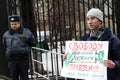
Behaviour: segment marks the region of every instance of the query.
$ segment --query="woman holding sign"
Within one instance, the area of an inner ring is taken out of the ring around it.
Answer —
[[[109,41],[108,57],[108,60],[104,60],[103,63],[106,68],[107,66],[107,80],[120,80],[120,41],[118,37],[114,35],[110,29],[103,26],[102,27],[103,19],[103,13],[100,9],[96,8],[94,8],[90,9],[87,13],[86,17],[88,28],[90,29],[90,33],[87,34],[80,38],[82,39],[79,40],[86,41]],[[64,60],[66,57],[66,55],[64,55],[63,58]]]

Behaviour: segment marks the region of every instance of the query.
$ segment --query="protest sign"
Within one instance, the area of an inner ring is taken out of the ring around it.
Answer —
[[[61,76],[72,78],[80,79],[91,80],[107,80],[107,69],[103,64],[103,60],[106,60],[108,57],[108,41],[66,41],[66,48],[65,50],[66,58],[63,64],[63,67],[61,71]]]

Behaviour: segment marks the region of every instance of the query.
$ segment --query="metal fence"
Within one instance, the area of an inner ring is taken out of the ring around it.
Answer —
[[[33,5],[31,5],[33,9],[35,20],[36,30],[38,41],[39,42],[37,46],[37,47],[51,51],[55,51],[55,53],[59,53],[63,54],[64,53],[65,45],[65,41],[68,40],[79,40],[80,37],[88,32],[88,29],[86,23],[86,14],[89,9],[93,7],[96,7],[101,9],[104,13],[104,21],[103,25],[107,27],[111,28],[112,31],[117,35],[116,19],[115,14],[115,1],[117,0],[32,0]],[[23,1],[21,0],[7,0],[8,12],[10,14],[20,14],[21,11],[18,9],[22,9],[21,6],[20,1]],[[57,75],[59,75],[59,70],[62,65],[62,60],[61,59],[60,61],[58,56],[56,56]],[[37,64],[35,65],[36,71],[42,72],[42,74],[47,74],[41,65],[38,68]],[[54,75],[53,63],[51,63],[51,75]],[[39,54],[40,60],[45,59],[43,58],[46,58]],[[26,10],[30,11],[29,7],[26,7]],[[37,59],[38,55],[38,54],[36,54],[35,56]],[[53,59],[52,55],[50,59],[52,61]],[[38,52],[40,53],[44,54],[42,52]],[[26,16],[28,16],[27,14]],[[59,65],[60,63],[61,65]]]
[[[33,1],[33,5],[35,20],[37,29],[37,33],[39,44],[38,48],[39,47],[45,49],[47,48],[41,46],[41,42],[42,44],[44,42],[48,44],[49,48],[50,52],[51,51],[55,50],[57,52],[62,53],[60,54],[64,53],[65,45],[65,41],[68,40],[79,40],[80,37],[84,34],[85,34],[89,31],[86,24],[86,14],[89,9],[93,7],[96,7],[101,9],[104,13],[104,19],[103,26],[110,27],[113,32],[113,33],[117,34],[116,20],[114,10],[115,12],[115,0],[35,0]],[[57,56],[57,66],[59,70],[59,61]],[[51,64],[53,64],[52,62]],[[59,76],[59,73],[58,74]]]
[[[33,75],[30,76],[35,80],[41,79],[39,80],[43,79],[44,80],[54,80],[52,79],[57,80],[59,80],[60,76],[59,77],[59,72],[58,71],[60,71],[62,68],[62,65],[61,65],[62,63],[61,61],[61,58],[63,54],[59,53],[54,52],[56,51],[51,51],[43,49],[36,47],[32,47],[31,52],[32,63]],[[61,68],[61,69],[58,70],[57,64],[57,58],[58,60],[57,56],[59,56],[59,62],[61,62],[59,65],[60,66],[61,66]],[[60,77],[65,80],[67,78]],[[39,69],[42,68],[44,69]],[[44,73],[45,72],[47,73]]]
[[[50,43],[50,50],[55,49],[56,49],[56,53],[58,50],[57,51],[58,45],[58,40],[60,43],[61,53],[65,52],[64,51],[64,47],[63,47],[66,40],[79,40],[79,39],[82,35],[87,33],[88,32],[88,28],[86,24],[86,14],[89,9],[93,7],[96,7],[101,9],[104,13],[104,21],[103,25],[110,28],[113,32],[113,33],[117,34],[116,20],[114,10],[115,12],[115,0],[34,0],[33,2],[33,6],[35,19],[37,30],[36,29],[39,42],[42,42],[43,40],[48,43]]]

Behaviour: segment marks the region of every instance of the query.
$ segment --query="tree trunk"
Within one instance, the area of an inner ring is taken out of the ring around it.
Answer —
[[[115,0],[115,10],[116,16],[117,28],[117,35],[120,39],[120,31],[119,33],[120,29],[120,0]]]
[[[23,19],[23,25],[28,28],[32,31],[34,35],[36,35],[36,31],[35,20],[33,10],[32,4],[33,5],[32,3],[34,2],[31,0],[20,0],[21,5],[21,9],[20,12],[21,10],[21,15]]]
[[[33,4],[32,3],[33,3],[33,0],[20,0],[20,3],[21,3],[21,7],[20,7],[20,10],[21,12],[20,13],[23,19],[23,26],[31,30],[33,34],[37,37],[37,34],[36,34],[36,25],[35,25],[35,18],[34,18],[34,14],[33,14],[33,7],[32,6]],[[33,75],[33,70],[32,70],[32,62],[30,57],[30,74]],[[30,56],[31,57],[31,56]]]
[[[7,8],[6,4],[6,0],[0,0],[0,11],[1,9],[0,14],[0,75],[9,76],[8,71],[7,59],[5,54],[5,50],[3,45],[2,42],[2,37],[4,33],[8,28],[8,21],[7,14],[7,10],[6,6]]]

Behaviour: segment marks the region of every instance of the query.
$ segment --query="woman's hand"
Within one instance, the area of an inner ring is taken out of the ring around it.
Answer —
[[[114,69],[116,65],[112,60],[104,60],[103,63],[105,66],[111,69]]]

